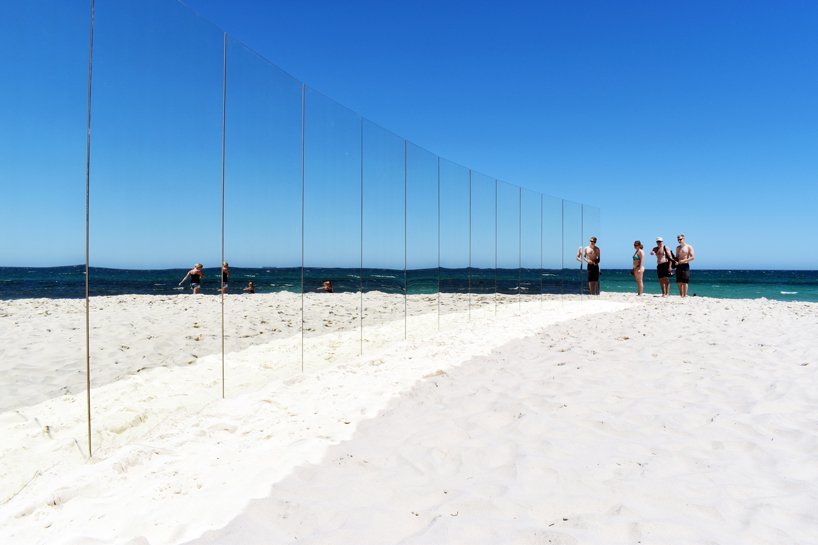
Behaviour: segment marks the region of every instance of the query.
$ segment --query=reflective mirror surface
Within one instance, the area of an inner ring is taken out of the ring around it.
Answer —
[[[247,390],[264,383],[261,377],[287,376],[300,371],[301,367],[301,112],[301,84],[239,42],[228,37],[227,56],[225,174],[224,208],[225,216],[224,264],[221,273],[224,283],[226,395]],[[265,351],[252,357],[244,353],[250,346],[266,345]]]
[[[469,302],[469,224],[470,220],[469,203],[470,178],[468,169],[441,158],[440,164],[440,301],[441,325],[456,325],[468,322]]]
[[[178,3],[104,0],[95,3],[95,43],[92,115],[91,197],[91,379],[100,407],[116,405],[108,397],[130,388],[129,403],[114,411],[94,413],[93,438],[99,450],[152,426],[178,409],[177,403],[189,408],[221,398],[222,323],[220,297],[222,184],[221,167],[224,35]]]
[[[496,226],[497,203],[496,199],[497,187],[496,180],[472,170],[471,177],[471,222],[469,283],[470,289],[472,318],[493,318],[496,310],[496,267],[497,249]]]
[[[364,119],[363,124],[363,256],[362,282],[363,286],[363,333],[365,342],[379,343],[404,339],[406,335],[405,250],[406,239],[405,224],[406,145],[404,140],[375,124]]]
[[[0,90],[0,218],[3,234],[0,244],[0,414],[6,423],[0,447],[0,472],[9,486],[0,487],[0,504],[4,504],[38,473],[58,463],[51,448],[56,442],[77,444],[87,451],[86,417],[85,282],[85,216],[89,8],[56,0],[32,2],[2,2],[0,26],[0,46],[3,52],[3,72]]]
[[[521,302],[537,302],[541,301],[542,282],[542,194],[524,189],[520,190],[520,262],[521,266],[520,273],[520,292]]]
[[[422,335],[426,332],[435,330],[439,327],[438,310],[440,300],[439,287],[440,271],[439,267],[440,253],[439,184],[439,160],[437,156],[411,143],[406,143],[406,236],[407,332],[409,336]]]
[[[583,247],[581,205],[575,202],[563,200],[563,294],[568,295],[579,295],[581,291],[581,285],[585,278],[586,270],[584,263],[576,258]]]
[[[497,274],[498,310],[507,310],[515,313],[519,312],[520,277],[521,267],[520,256],[521,227],[520,220],[520,188],[504,182],[498,182],[497,205],[497,264]]]
[[[338,357],[361,354],[361,242],[362,238],[361,221],[362,146],[363,128],[361,117],[334,101],[308,87],[305,94],[304,111],[304,253],[303,307],[304,366],[325,365]]]

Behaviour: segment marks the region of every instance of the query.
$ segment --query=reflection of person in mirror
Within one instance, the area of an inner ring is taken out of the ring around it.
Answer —
[[[196,263],[194,268],[189,271],[178,285],[180,286],[190,277],[190,285],[193,294],[197,294],[201,293],[201,284],[203,276],[203,265],[200,263]]]
[[[599,263],[601,259],[601,253],[600,248],[596,246],[597,238],[593,235],[589,241],[589,246],[580,249],[576,257],[578,262],[584,260],[587,265],[589,292],[592,295],[599,295]]]
[[[221,293],[227,293],[230,273],[228,264],[225,260],[222,267],[222,286],[220,290]]]
[[[333,291],[333,286],[331,281],[327,280],[328,281],[324,281],[321,287],[317,288],[317,291],[323,291],[328,293],[332,293]]]
[[[247,287],[243,288],[243,292],[250,293],[255,293],[255,289],[254,282],[250,281],[249,280]]]

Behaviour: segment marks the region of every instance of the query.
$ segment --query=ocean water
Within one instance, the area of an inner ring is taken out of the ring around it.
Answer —
[[[692,269],[688,295],[724,298],[734,298],[745,299],[764,298],[783,301],[797,301],[818,302],[818,271],[752,270],[698,270]],[[601,291],[620,292],[636,292],[636,286],[629,270],[602,270],[600,277]],[[660,294],[661,290],[654,269],[647,269],[644,274],[645,292],[649,294]],[[671,277],[671,294],[678,293],[675,277]]]
[[[375,291],[416,294],[441,292],[452,293],[576,293],[585,288],[585,281],[577,269],[552,270],[526,269],[424,269],[407,271],[386,269],[305,268],[303,272],[303,289],[308,292],[316,290],[324,280],[332,280],[336,291]],[[765,298],[786,301],[803,301],[818,302],[818,271],[722,270],[693,270],[689,295],[728,298]],[[0,299],[39,298],[81,298],[85,296],[85,280],[84,265],[46,268],[0,267]],[[89,287],[91,296],[130,294],[147,294],[166,295],[190,292],[189,288],[176,285],[189,269],[134,270],[90,268]],[[230,292],[237,293],[252,280],[258,293],[286,291],[299,293],[302,288],[302,268],[245,268],[231,267]],[[635,292],[635,284],[628,270],[603,270],[600,278],[602,292]],[[216,294],[220,284],[220,268],[204,269],[203,293]],[[654,272],[650,269],[645,272],[645,289],[648,294],[660,294],[659,285]],[[676,293],[675,279],[671,278],[672,293]]]

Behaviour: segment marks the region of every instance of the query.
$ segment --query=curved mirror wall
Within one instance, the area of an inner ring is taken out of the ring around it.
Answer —
[[[0,247],[1,341],[24,349],[6,349],[0,411],[14,411],[21,420],[11,444],[34,444],[42,438],[39,422],[60,422],[61,437],[82,444],[87,433],[86,380],[91,384],[90,443],[105,451],[175,414],[306,371],[374,352],[408,338],[420,338],[473,322],[509,318],[550,300],[578,297],[587,284],[575,255],[591,234],[601,238],[599,209],[521,188],[444,159],[366,119],[292,77],[184,6],[171,0],[95,0],[92,48],[89,52],[90,12],[78,4],[52,1],[18,2],[8,8],[2,44],[17,52],[4,75],[17,83],[5,88],[0,165],[4,199],[0,202],[8,243]],[[96,414],[93,399],[115,405],[126,390],[130,401],[114,414]],[[6,449],[3,460],[20,461]]]

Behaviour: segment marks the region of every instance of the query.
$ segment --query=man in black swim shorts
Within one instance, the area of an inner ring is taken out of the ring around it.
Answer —
[[[689,263],[695,259],[695,255],[694,248],[685,242],[685,235],[681,234],[677,236],[678,245],[676,249],[676,256],[678,261],[677,270],[677,286],[681,297],[686,297],[688,292],[688,286],[690,278],[690,267]]]
[[[589,246],[581,249],[577,255],[577,260],[580,261],[584,260],[587,265],[587,274],[588,278],[589,294],[594,295],[599,295],[599,264],[601,257],[601,253],[600,249],[596,244],[597,238],[592,236],[589,241]]]
[[[670,252],[666,246],[664,246],[662,237],[657,237],[656,240],[657,246],[651,251],[651,255],[655,255],[657,258],[657,273],[662,293],[662,297],[667,297],[669,293],[670,259]]]

